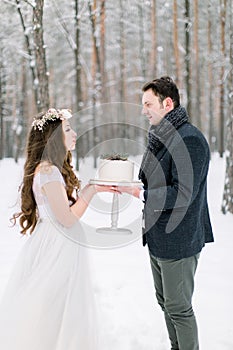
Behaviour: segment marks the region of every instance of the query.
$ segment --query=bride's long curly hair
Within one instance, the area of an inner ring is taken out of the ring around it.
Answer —
[[[64,135],[62,127],[62,122],[59,118],[55,120],[48,120],[42,130],[32,127],[29,133],[27,142],[26,153],[26,161],[24,167],[24,172],[23,181],[21,187],[21,211],[13,215],[12,219],[13,225],[19,217],[19,222],[22,229],[20,233],[26,234],[28,230],[32,233],[36,225],[38,217],[37,214],[37,209],[32,187],[36,168],[41,162],[45,161],[58,167],[61,172],[65,182],[67,195],[70,202],[73,203],[77,200],[74,197],[74,190],[78,191],[80,184],[71,166],[72,157],[71,152],[66,150],[64,142]],[[44,115],[46,113],[41,113],[35,118],[40,120]]]

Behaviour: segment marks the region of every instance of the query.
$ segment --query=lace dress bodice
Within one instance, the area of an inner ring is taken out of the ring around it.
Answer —
[[[37,206],[39,218],[47,218],[53,216],[46,196],[43,191],[43,186],[48,183],[51,182],[61,182],[65,187],[65,183],[63,178],[60,172],[56,166],[48,166],[50,167],[46,167],[46,172],[45,170],[37,172],[34,177],[33,184],[33,191],[35,199]]]

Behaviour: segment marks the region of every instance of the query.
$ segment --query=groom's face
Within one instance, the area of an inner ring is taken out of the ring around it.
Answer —
[[[166,100],[165,98],[163,102],[160,101],[158,96],[156,96],[152,90],[151,88],[143,93],[142,102],[143,107],[142,112],[145,116],[146,115],[151,125],[158,125],[161,121],[163,118],[168,112],[166,108]]]

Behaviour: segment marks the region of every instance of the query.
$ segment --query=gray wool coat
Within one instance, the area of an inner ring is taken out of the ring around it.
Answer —
[[[145,199],[144,214],[145,227],[143,238],[144,246],[147,242],[150,253],[156,257],[170,259],[178,259],[190,257],[200,252],[206,243],[214,241],[210,220],[207,199],[207,176],[210,158],[210,151],[206,140],[201,132],[195,127],[188,122],[183,124],[158,152],[147,172],[145,172],[147,183],[144,188],[145,190],[144,195]]]

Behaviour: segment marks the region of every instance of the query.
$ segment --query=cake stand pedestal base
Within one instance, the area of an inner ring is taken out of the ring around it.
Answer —
[[[112,204],[111,219],[111,227],[107,227],[99,228],[96,230],[96,232],[104,234],[132,234],[132,231],[128,229],[124,228],[118,228],[119,209],[119,202],[118,193],[114,193],[113,196]]]
[[[96,231],[97,233],[106,234],[122,234],[126,235],[128,234],[132,234],[132,231],[128,229],[122,228],[102,227],[104,228],[97,228]]]
[[[128,229],[124,228],[118,228],[119,208],[119,202],[118,193],[114,193],[113,196],[112,204],[111,217],[111,227],[107,227],[97,228],[96,231],[97,233],[106,234],[121,234],[125,235],[132,234],[132,231]],[[124,186],[130,186],[135,185],[140,186],[143,184],[139,181],[127,182],[114,182],[108,181],[94,180],[90,180],[90,184],[104,185],[117,186],[119,185]]]

